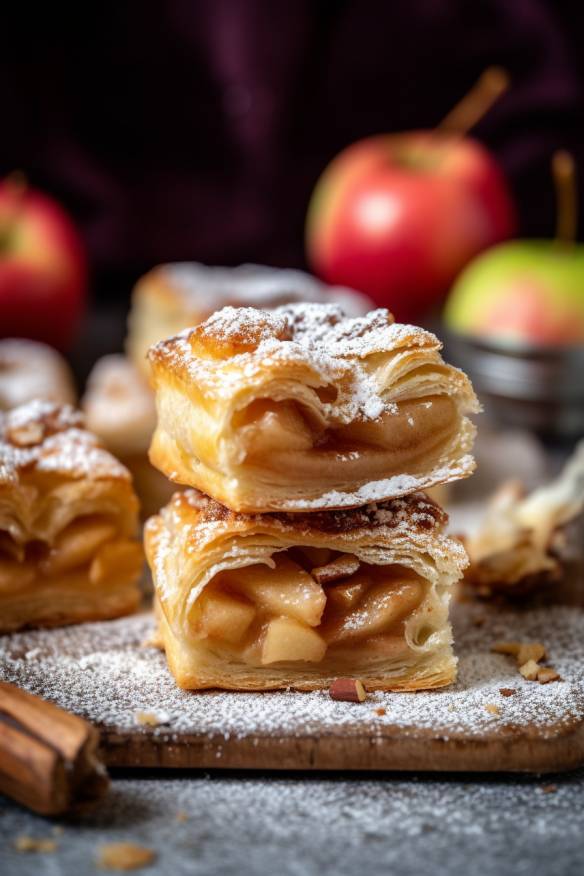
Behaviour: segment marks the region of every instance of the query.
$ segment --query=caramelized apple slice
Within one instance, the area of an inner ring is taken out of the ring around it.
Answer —
[[[319,662],[324,657],[327,646],[321,636],[308,626],[289,617],[278,617],[271,620],[268,624],[262,644],[261,661],[262,665],[285,661],[298,661]]]
[[[42,562],[40,566],[42,573],[48,576],[67,571],[89,562],[93,557],[100,546],[114,537],[116,533],[116,528],[111,522],[98,518],[93,520],[81,517],[70,524],[58,537],[48,555]]]
[[[137,542],[124,540],[119,541],[109,542],[104,544],[92,561],[89,571],[89,579],[92,584],[97,585],[105,581],[125,581],[137,577],[141,572],[144,562],[143,546]]]
[[[390,450],[397,450],[422,440],[432,434],[447,430],[454,424],[456,417],[455,403],[448,396],[430,396],[417,400],[400,402],[397,412],[387,411],[375,420],[356,421],[342,428],[337,434],[345,441],[354,441]]]
[[[199,629],[204,635],[222,640],[230,644],[238,644],[246,633],[254,618],[256,611],[254,606],[247,600],[239,596],[225,593],[217,590],[213,591],[209,590],[202,595],[201,602],[201,612],[199,622]]]
[[[303,621],[310,626],[319,625],[326,602],[325,592],[306,571],[284,554],[278,554],[273,557],[276,565],[274,569],[259,564],[230,571],[224,574],[224,579],[234,588],[252,601],[261,609],[271,614],[283,615]]]
[[[370,637],[357,645],[353,642],[346,640],[334,646],[331,652],[337,660],[350,661],[353,665],[357,659],[359,662],[380,659],[394,659],[403,658],[410,649],[403,635],[382,634]]]
[[[249,454],[257,457],[275,450],[285,450],[300,451],[310,449],[313,445],[313,433],[294,402],[272,402],[265,400],[259,400],[250,405],[245,414],[246,418],[251,416],[252,420],[248,425],[243,425],[242,431],[243,439]]]
[[[327,588],[326,592],[327,596],[327,613],[330,607],[336,613],[344,612],[345,613],[355,607],[363,597],[370,585],[370,581],[365,573],[362,574],[354,576],[349,580],[337,583]]]
[[[355,608],[344,615],[330,620],[322,632],[328,644],[339,642],[348,639],[357,639],[376,635],[384,632],[393,624],[407,616],[417,608],[422,600],[424,592],[423,582],[416,579],[406,579],[399,581],[381,582],[372,584],[362,601]]]

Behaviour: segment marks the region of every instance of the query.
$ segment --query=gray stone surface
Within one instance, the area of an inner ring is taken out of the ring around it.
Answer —
[[[264,775],[221,773],[160,774],[144,777],[118,776],[107,799],[96,812],[75,822],[60,822],[64,832],[54,836],[58,848],[51,854],[17,853],[12,849],[15,838],[22,834],[38,837],[52,836],[54,823],[30,814],[0,798],[0,873],[4,876],[58,876],[98,872],[95,862],[100,844],[127,840],[155,849],[157,862],[141,872],[163,876],[189,874],[302,876],[306,874],[397,874],[411,876],[532,874],[560,876],[584,873],[584,771],[545,778],[453,776],[436,777],[307,775]],[[545,793],[551,782],[558,790]],[[177,819],[178,812],[185,812],[186,820]]]

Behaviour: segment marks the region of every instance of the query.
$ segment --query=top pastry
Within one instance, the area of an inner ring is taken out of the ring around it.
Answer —
[[[156,267],[139,280],[134,290],[126,346],[128,355],[143,373],[149,374],[146,355],[150,345],[206,320],[214,311],[228,305],[272,309],[285,304],[303,302],[332,302],[341,304],[347,314],[353,316],[365,314],[373,304],[363,295],[345,287],[330,287],[302,271],[249,264],[233,268],[211,267],[197,263],[175,263]]]
[[[354,507],[395,497],[471,475],[475,465],[471,453],[475,430],[467,415],[480,409],[468,377],[442,360],[439,340],[418,327],[396,324],[387,309],[374,310],[364,317],[348,318],[338,305],[287,305],[271,311],[226,307],[201,324],[153,347],[149,354],[158,410],[158,424],[150,451],[152,463],[174,481],[196,487],[233,510],[246,512],[285,511],[292,512]]]

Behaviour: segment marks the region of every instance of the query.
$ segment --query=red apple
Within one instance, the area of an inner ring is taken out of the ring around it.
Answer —
[[[0,182],[0,336],[25,337],[46,342],[64,350],[72,343],[85,307],[87,287],[87,263],[82,241],[70,217],[54,199],[28,186],[20,178],[12,176]]]
[[[489,152],[477,142],[467,137],[435,130],[376,136],[359,142],[347,148],[330,164],[318,182],[309,207],[307,226],[308,256],[314,270],[327,282],[355,288],[369,295],[379,304],[388,307],[400,321],[417,321],[443,298],[458,273],[479,252],[513,235],[517,226],[514,205],[501,170]]]

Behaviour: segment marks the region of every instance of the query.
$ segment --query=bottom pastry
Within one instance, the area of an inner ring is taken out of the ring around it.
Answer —
[[[235,513],[195,490],[179,494],[146,525],[145,545],[155,584],[160,633],[171,671],[180,687],[191,689],[216,688],[243,690],[289,688],[307,690],[326,688],[339,675],[357,675],[370,690],[416,690],[444,686],[455,680],[456,666],[447,609],[452,585],[460,578],[467,561],[462,544],[442,534],[448,517],[422,493],[353,510],[316,513],[247,515]]]

